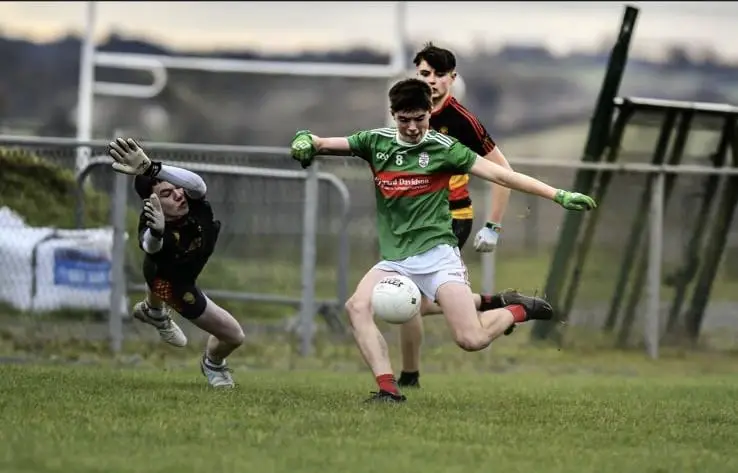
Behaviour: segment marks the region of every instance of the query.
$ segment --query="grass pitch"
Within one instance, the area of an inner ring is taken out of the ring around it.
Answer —
[[[734,374],[687,376],[668,374],[642,376],[526,373],[498,374],[427,374],[422,391],[408,392],[410,400],[403,405],[367,405],[360,403],[373,385],[366,374],[235,370],[240,387],[230,392],[214,392],[206,387],[193,360],[186,369],[176,369],[19,365],[0,365],[0,402],[2,417],[0,440],[0,471],[29,472],[299,472],[351,472],[404,471],[458,473],[499,471],[510,472],[729,472],[738,471],[734,445],[738,435],[738,376]]]

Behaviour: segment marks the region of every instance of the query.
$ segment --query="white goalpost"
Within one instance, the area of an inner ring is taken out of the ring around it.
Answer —
[[[279,74],[295,76],[362,78],[385,79],[389,82],[410,74],[406,55],[408,42],[407,23],[407,1],[394,1],[393,18],[394,40],[389,64],[379,65],[340,63],[297,62],[191,57],[110,52],[97,52],[95,42],[95,33],[98,16],[98,2],[89,0],[86,4],[86,25],[81,51],[77,114],[77,141],[88,142],[92,139],[95,97],[100,96],[111,96],[146,99],[155,97],[164,90],[168,80],[167,71],[171,69],[232,73],[269,74]],[[150,84],[132,84],[97,81],[95,77],[96,67],[149,71],[152,79]],[[494,260],[492,255],[483,255],[481,290],[492,291],[494,283]],[[85,168],[91,159],[90,148],[81,145],[77,150],[75,168],[77,172]],[[454,92],[458,98],[466,92],[463,80],[459,76]]]
[[[91,140],[95,96],[112,96],[147,99],[157,96],[167,85],[167,69],[193,70],[215,72],[236,72],[256,74],[279,74],[297,76],[347,77],[354,78],[385,78],[389,80],[405,73],[407,65],[405,55],[407,41],[406,2],[400,1],[394,2],[394,43],[390,63],[385,65],[272,61],[234,59],[187,57],[108,52],[97,52],[94,37],[97,20],[97,1],[87,1],[86,28],[81,50],[80,73],[77,116],[77,139],[81,141]],[[149,70],[153,81],[147,85],[95,81],[95,70],[97,66],[122,69]],[[77,153],[76,170],[82,169],[89,160],[89,153],[82,149]]]

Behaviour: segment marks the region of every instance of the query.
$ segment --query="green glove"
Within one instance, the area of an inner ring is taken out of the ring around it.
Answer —
[[[292,141],[290,154],[292,158],[300,162],[303,169],[305,169],[312,164],[314,157],[317,153],[317,150],[314,144],[309,130],[300,130],[295,135]]]
[[[581,193],[565,191],[566,190],[557,190],[554,199],[554,201],[563,207],[568,210],[575,210],[579,211],[584,210],[591,210],[597,208],[597,203],[590,197]]]

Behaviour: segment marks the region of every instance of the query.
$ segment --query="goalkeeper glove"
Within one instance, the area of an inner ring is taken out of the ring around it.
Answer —
[[[150,197],[144,201],[144,205],[143,212],[146,219],[146,224],[149,228],[153,236],[158,238],[162,238],[165,227],[165,219],[162,208],[161,203],[157,194],[153,193]]]
[[[113,159],[112,167],[117,172],[132,175],[156,176],[161,168],[161,163],[153,161],[149,158],[141,147],[132,139],[118,138],[109,144],[108,153]]]

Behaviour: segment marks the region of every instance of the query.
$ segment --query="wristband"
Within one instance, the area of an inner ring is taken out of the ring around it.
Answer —
[[[153,177],[157,176],[161,169],[162,165],[162,163],[157,161],[151,161],[151,166],[150,164],[149,168],[142,174],[148,177]]]

